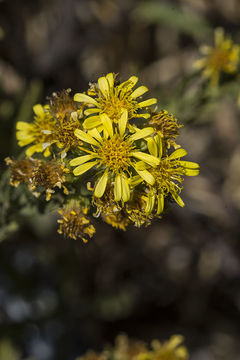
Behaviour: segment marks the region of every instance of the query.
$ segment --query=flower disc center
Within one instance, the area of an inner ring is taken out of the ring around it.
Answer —
[[[122,138],[117,134],[114,135],[114,136],[109,139],[106,139],[101,146],[98,151],[98,154],[101,160],[101,163],[107,167],[111,170],[118,172],[121,168],[121,170],[125,170],[127,169],[129,165],[131,146],[132,145],[128,143]]]

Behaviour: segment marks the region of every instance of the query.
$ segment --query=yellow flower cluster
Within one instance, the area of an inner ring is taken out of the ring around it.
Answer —
[[[200,51],[204,57],[196,61],[194,65],[195,69],[201,69],[203,77],[210,79],[210,85],[215,88],[219,82],[220,76],[222,73],[229,74],[233,74],[237,73],[240,57],[240,46],[233,43],[232,38],[224,36],[224,30],[221,28],[217,28],[215,31],[215,43],[213,47],[205,45],[200,48]]]
[[[180,196],[184,176],[196,176],[200,170],[198,164],[180,159],[188,153],[176,143],[180,127],[176,118],[165,110],[157,111],[156,106],[153,112],[150,107],[158,102],[155,98],[145,100],[141,98],[148,90],[146,86],[135,87],[139,78],[131,76],[127,81],[120,83],[115,74],[110,73],[98,79],[97,83],[91,84],[86,92],[76,94],[72,97],[69,89],[52,95],[47,105],[36,104],[33,109],[35,115],[32,123],[20,121],[16,123],[18,146],[27,146],[25,159],[17,161],[7,160],[11,167],[11,184],[15,186],[21,183],[27,183],[31,191],[39,187],[46,189],[48,201],[54,192],[53,188],[62,187],[66,196],[59,197],[62,219],[59,220],[59,232],[74,239],[79,238],[86,242],[85,233],[91,238],[95,231],[89,219],[86,218],[87,209],[95,207],[95,216],[101,216],[104,221],[116,228],[126,230],[127,225],[148,226],[155,217],[160,217],[168,200],[174,199],[180,206],[185,206]],[[45,156],[40,159],[33,157],[34,153],[41,157],[41,153]],[[66,178],[64,172],[70,172]],[[62,184],[67,181],[67,188]]]
[[[111,348],[106,348],[102,353],[97,353],[93,351],[89,351],[84,355],[75,360],[140,360],[189,360],[188,350],[182,343],[184,339],[181,335],[173,335],[169,340],[164,342],[160,342],[157,340],[152,341],[151,349],[143,342],[130,340],[126,335],[119,335],[116,339],[115,346]]]

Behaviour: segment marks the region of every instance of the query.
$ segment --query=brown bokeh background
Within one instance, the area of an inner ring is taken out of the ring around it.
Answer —
[[[36,0],[32,1],[2,0],[0,6],[0,144],[2,169],[6,168],[3,159],[10,154],[16,156],[22,151],[16,147],[15,124],[17,120],[28,121],[32,118],[32,104],[44,101],[52,92],[71,87],[73,92],[86,90],[89,82],[108,72],[119,73],[122,81],[135,73],[150,90],[150,95],[159,98],[159,107],[174,113],[184,125],[178,142],[189,151],[188,159],[200,163],[201,171],[199,177],[186,179],[182,196],[187,206],[182,209],[173,203],[168,214],[147,228],[131,229],[126,232],[117,231],[96,219],[97,235],[86,246],[79,241],[65,240],[56,234],[56,213],[44,214],[41,203],[36,207],[16,209],[10,223],[2,225],[0,234],[0,287],[0,346],[8,338],[21,352],[23,357],[32,356],[38,360],[72,360],[88,349],[101,349],[104,343],[113,341],[118,332],[126,332],[129,336],[148,341],[154,338],[166,339],[172,334],[184,334],[192,360],[238,360],[240,356],[240,231],[239,223],[240,185],[239,111],[236,96],[237,82],[227,83],[216,96],[209,91],[209,101],[198,101],[203,85],[199,76],[192,80],[193,72],[192,64],[199,56],[199,45],[213,42],[213,30],[220,25],[240,44],[240,4],[238,0],[187,0],[171,1],[105,0]],[[1,199],[4,210],[10,197],[14,208],[14,196],[3,178],[1,188]]]

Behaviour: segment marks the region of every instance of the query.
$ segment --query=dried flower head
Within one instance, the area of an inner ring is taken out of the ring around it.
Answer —
[[[142,117],[146,119],[150,117],[150,114],[142,111],[158,101],[154,98],[139,102],[138,98],[147,92],[148,88],[145,86],[141,86],[134,90],[133,89],[139,79],[135,76],[130,77],[128,80],[118,85],[116,83],[116,74],[110,73],[105,76],[99,78],[97,84],[92,84],[88,92],[89,96],[83,93],[75,93],[74,100],[84,104],[89,107],[85,112],[85,115],[89,116],[84,123],[84,127],[87,129],[91,129],[102,125],[99,115],[104,113],[111,118],[113,122],[118,123],[123,110],[127,110],[129,119]]]
[[[177,119],[174,115],[170,114],[165,110],[161,110],[160,112],[156,113],[154,113],[149,121],[149,123],[157,132],[161,137],[162,139],[166,144],[169,149],[171,145],[175,147],[175,148],[180,147],[176,144],[175,140],[179,134],[179,130],[183,125],[179,124]]]
[[[95,234],[95,229],[88,218],[85,216],[89,210],[86,208],[82,208],[75,202],[71,202],[66,206],[58,211],[62,218],[58,220],[59,225],[58,234],[62,234],[66,237],[69,237],[75,240],[79,238],[85,243]]]
[[[233,74],[237,72],[239,62],[240,46],[236,44],[234,44],[230,37],[226,38],[224,36],[224,30],[221,28],[217,28],[215,31],[215,46],[212,47],[208,46],[204,46],[200,48],[200,52],[205,56],[204,58],[196,61],[194,65],[195,69],[203,69],[203,77],[210,78],[210,86],[217,86],[219,82],[219,78],[221,73]]]
[[[10,166],[10,174],[11,172],[10,179],[10,184],[15,187],[17,187],[20,183],[24,183],[30,185],[34,169],[38,167],[41,162],[40,160],[29,158],[21,160],[17,160],[15,161],[8,157],[8,158],[5,159],[7,165]]]
[[[37,196],[41,193],[39,193],[34,190],[43,187],[46,192],[46,200],[49,201],[52,195],[56,191],[52,188],[58,187],[59,189],[63,188],[65,194],[68,194],[68,190],[63,184],[66,180],[65,174],[70,172],[63,164],[53,161],[49,162],[43,162],[34,168],[32,174],[30,181],[31,185],[30,189],[33,191],[35,196]]]
[[[80,121],[83,115],[83,104],[81,107],[77,106],[70,94],[71,89],[67,89],[57,93],[53,93],[52,97],[49,98],[50,102],[50,106],[53,116],[57,119],[56,125],[54,129],[54,136],[56,140],[58,148],[62,149],[62,158],[64,158],[71,147],[76,147],[81,145],[82,143],[74,134],[75,130],[81,128],[81,123]]]
[[[58,120],[58,119],[62,119],[69,118],[72,112],[77,112],[78,108],[76,104],[70,94],[71,90],[72,89],[68,89],[58,92],[54,92],[50,98],[49,97],[50,104],[50,108],[54,117]]]

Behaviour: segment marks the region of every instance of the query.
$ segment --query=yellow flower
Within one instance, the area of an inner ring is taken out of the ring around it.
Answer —
[[[240,45],[234,44],[230,37],[224,39],[224,30],[221,28],[217,28],[215,31],[215,47],[205,46],[201,47],[200,50],[205,57],[195,62],[194,67],[198,69],[203,69],[203,77],[210,78],[210,82],[211,86],[217,86],[219,82],[220,73],[224,73],[233,74],[237,72],[238,65],[239,61],[239,57]]]
[[[103,125],[103,134],[102,136],[96,128],[89,131],[87,133],[81,130],[76,130],[75,135],[82,141],[91,145],[91,150],[85,147],[80,148],[89,154],[80,156],[70,161],[70,166],[77,166],[73,171],[74,175],[78,176],[88,171],[96,165],[101,166],[103,173],[96,183],[94,194],[97,197],[102,197],[109,181],[114,182],[114,195],[115,201],[121,201],[125,202],[129,200],[130,194],[128,179],[131,175],[132,168],[149,184],[154,184],[155,180],[148,170],[138,165],[143,163],[152,166],[156,166],[161,161],[154,156],[135,149],[134,141],[145,138],[153,133],[153,129],[149,127],[141,129],[130,135],[126,132],[126,127],[128,119],[127,110],[123,110],[117,126],[115,126],[106,114],[101,114],[100,118]]]
[[[89,351],[84,355],[76,359],[79,360],[188,360],[189,358],[188,350],[182,343],[184,339],[181,335],[173,335],[169,340],[162,343],[155,339],[152,343],[152,349],[148,349],[148,346],[143,342],[138,341],[134,340],[130,340],[127,335],[120,335],[116,338],[114,346],[105,348],[102,352],[98,353],[93,352]]]
[[[82,208],[75,202],[71,202],[66,206],[58,211],[62,218],[58,220],[59,225],[58,234],[62,234],[66,237],[69,237],[75,240],[78,238],[82,239],[82,241],[86,243],[94,234],[95,233],[95,229],[88,218],[85,216],[89,210],[86,208]]]
[[[29,123],[20,121],[17,122],[16,127],[17,131],[16,136],[18,141],[18,145],[22,147],[33,143],[34,145],[30,146],[26,151],[26,155],[29,157],[33,155],[36,152],[44,152],[44,156],[50,156],[49,146],[55,141],[53,134],[53,130],[55,126],[56,120],[52,116],[49,110],[49,106],[43,106],[37,103],[33,108],[35,115],[33,123]]]
[[[170,339],[170,340],[163,343],[162,343],[157,340],[152,341],[152,346],[153,350],[145,353],[140,353],[138,357],[138,360],[188,360],[189,357],[188,352],[186,347],[182,345],[181,344],[184,340],[182,336],[178,335],[173,335]]]
[[[175,148],[179,147],[176,143],[175,141],[179,133],[178,129],[184,126],[180,124],[178,124],[177,118],[171,114],[169,114],[166,110],[162,110],[158,113],[154,113],[149,121],[149,125],[151,125],[157,132],[161,137],[166,144],[169,149],[171,145],[172,146],[176,147]]]
[[[122,114],[123,109],[127,110],[129,119],[142,117],[146,119],[150,117],[150,113],[143,112],[144,109],[156,103],[157,99],[153,98],[139,102],[137,99],[148,91],[147,86],[141,86],[134,90],[133,89],[139,79],[135,76],[132,76],[126,81],[118,85],[115,83],[116,74],[110,73],[105,76],[99,78],[97,84],[92,84],[88,92],[89,96],[83,93],[75,93],[74,100],[78,102],[83,103],[89,107],[85,111],[85,115],[90,116],[84,121],[84,126],[86,129],[90,129],[101,126],[101,120],[99,115],[103,113],[107,115],[117,124]]]
[[[148,184],[148,196],[147,200],[146,213],[151,213],[154,209],[156,204],[156,214],[158,215],[162,213],[164,209],[164,200],[166,196],[171,195],[178,204],[179,206],[183,207],[184,203],[179,194],[180,194],[182,188],[181,185],[184,176],[195,176],[199,174],[199,165],[193,162],[180,160],[181,157],[187,155],[187,151],[181,148],[177,149],[169,156],[163,153],[162,141],[160,136],[156,135],[155,138],[148,138],[148,148],[151,155],[158,157],[160,161],[159,165],[148,169],[155,180],[155,184]],[[140,180],[139,176],[136,176],[132,181],[136,185]]]

